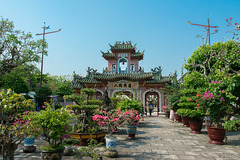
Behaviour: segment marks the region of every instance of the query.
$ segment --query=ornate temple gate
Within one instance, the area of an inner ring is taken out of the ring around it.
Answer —
[[[70,86],[75,89],[75,93],[80,93],[80,89],[87,87],[96,89],[96,98],[99,99],[103,94],[107,90],[109,97],[113,97],[116,92],[121,92],[129,97],[131,95],[135,98],[142,101],[143,105],[147,106],[150,98],[152,98],[154,102],[155,110],[158,116],[161,111],[161,106],[165,104],[164,97],[164,93],[161,93],[162,88],[164,88],[166,83],[170,84],[177,77],[176,73],[165,76],[162,75],[162,70],[161,66],[155,67],[149,72],[145,72],[143,67],[139,66],[139,61],[143,60],[144,51],[141,52],[136,50],[136,44],[132,45],[131,41],[121,42],[117,41],[114,45],[109,44],[110,46],[110,51],[105,52],[101,51],[103,57],[108,63],[107,67],[103,69],[102,74],[95,69],[88,67],[86,76],[85,77],[78,75],[74,73],[72,82]]]

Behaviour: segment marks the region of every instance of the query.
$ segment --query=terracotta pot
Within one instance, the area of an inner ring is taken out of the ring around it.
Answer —
[[[182,117],[183,126],[185,127],[189,127],[189,122],[190,118],[188,117]]]
[[[180,123],[182,119],[180,115],[176,114],[175,115],[175,119],[177,123]]]
[[[203,123],[202,120],[190,120],[189,122],[191,130],[190,132],[196,134],[201,134],[202,124]]]
[[[208,135],[210,139],[209,142],[211,144],[222,145],[224,144],[223,140],[225,139],[226,131],[224,128],[209,127],[207,128],[208,130]]]

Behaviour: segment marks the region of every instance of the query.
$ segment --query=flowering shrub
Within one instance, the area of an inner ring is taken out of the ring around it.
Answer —
[[[119,109],[111,110],[107,112],[108,111],[103,110],[99,110],[98,108],[97,113],[97,114],[92,117],[92,120],[97,122],[100,127],[105,127],[109,135],[112,136],[112,135],[116,130],[117,132],[117,130],[119,126],[123,121],[121,108]]]
[[[133,110],[129,109],[131,110],[126,111],[123,113],[124,123],[129,126],[135,126],[139,124],[139,115],[137,110]]]
[[[63,139],[68,138],[68,135],[67,135],[71,128],[69,124],[70,122],[71,114],[70,116],[69,112],[64,109],[60,109],[54,110],[53,109],[52,105],[48,103],[45,103],[46,107],[46,109],[39,112],[30,113],[30,114],[26,116],[28,119],[32,119],[31,120],[36,129],[41,129],[43,135],[44,135],[43,139],[49,143],[44,145],[40,146],[40,149],[49,151],[59,149],[65,147],[61,145]]]
[[[230,100],[227,98],[225,90],[226,86],[222,81],[218,80],[216,81],[212,81],[209,85],[210,90],[205,92],[202,97],[202,103],[201,105],[205,106],[206,111],[206,115],[209,115],[211,119],[211,123],[217,127],[218,127],[221,125],[221,121],[224,117],[226,114],[227,107],[229,106]]]
[[[14,153],[18,146],[28,135],[26,132],[28,128],[27,127],[28,122],[26,123],[21,119],[21,115],[25,112],[23,111],[32,110],[35,108],[35,104],[30,100],[26,100],[24,97],[19,94],[14,93],[12,90],[8,89],[9,90],[4,90],[0,91],[0,129],[1,127],[0,134],[0,155],[2,155],[3,159],[13,159]]]

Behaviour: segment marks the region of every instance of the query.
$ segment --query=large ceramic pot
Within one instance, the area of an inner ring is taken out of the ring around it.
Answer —
[[[61,160],[63,156],[64,148],[63,149],[55,151],[43,151],[42,149],[41,153],[41,156],[43,160]]]
[[[104,138],[106,134],[106,132],[100,132],[98,133],[72,133],[70,134],[70,138],[74,138],[82,140],[81,141],[79,145],[87,146],[88,144],[88,140],[91,138],[97,140],[99,142],[103,142],[104,140]]]
[[[175,115],[175,119],[177,123],[180,123],[182,118],[181,117],[180,115],[176,114]]]
[[[222,145],[224,144],[223,140],[225,139],[226,135],[226,130],[223,128],[209,127],[207,128],[208,130],[208,135],[210,139],[209,142],[211,144]]]
[[[185,127],[189,127],[189,122],[190,118],[188,117],[182,117],[183,126]]]
[[[36,147],[34,146],[35,142],[35,138],[32,136],[30,137],[26,137],[24,140],[24,145],[23,152],[27,153],[31,153],[36,151]]]
[[[110,148],[113,150],[116,149],[116,138],[114,137],[105,137],[106,143],[106,147],[107,149]]]
[[[137,130],[137,126],[126,126],[126,131],[128,135],[128,139],[132,139],[131,140],[135,139],[135,135]]]
[[[189,132],[196,134],[201,134],[202,124],[203,123],[202,120],[190,120],[189,122],[191,131]]]

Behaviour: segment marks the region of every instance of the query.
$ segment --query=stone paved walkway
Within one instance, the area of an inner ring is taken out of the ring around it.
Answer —
[[[190,128],[182,127],[182,123],[173,123],[168,119],[161,115],[158,117],[145,117],[143,121],[141,121],[137,131],[136,140],[128,140],[125,132],[123,129],[118,133],[116,134],[117,138],[117,149],[119,156],[115,159],[124,160],[152,160],[150,159],[159,160],[195,160],[193,159],[202,160],[240,160],[240,132],[227,132],[227,143],[224,145],[213,145],[208,143],[209,138],[208,137],[206,128],[202,130],[202,134],[194,134],[190,133]],[[40,154],[39,147],[35,153],[22,153],[22,144],[17,151],[15,157],[16,160],[28,160],[41,159]],[[71,156],[64,156],[63,160],[74,160],[78,158]],[[40,140],[37,141],[38,147],[43,142]],[[103,157],[104,160],[109,160],[110,158]],[[88,157],[83,159],[89,159]]]

